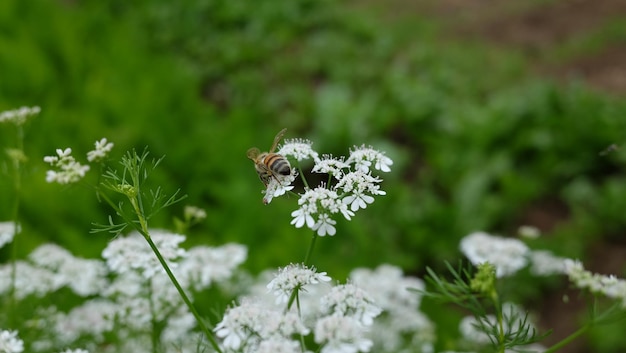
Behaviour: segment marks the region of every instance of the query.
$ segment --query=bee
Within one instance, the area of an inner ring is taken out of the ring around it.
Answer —
[[[248,149],[247,153],[247,157],[254,162],[256,171],[264,185],[267,187],[272,177],[278,181],[277,175],[287,176],[291,174],[291,166],[287,159],[283,156],[274,152],[280,140],[287,130],[286,128],[280,131],[275,137],[273,143],[269,152],[263,152],[261,153],[259,149],[255,147]]]

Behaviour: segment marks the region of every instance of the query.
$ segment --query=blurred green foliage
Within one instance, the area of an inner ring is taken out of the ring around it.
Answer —
[[[397,28],[375,21],[332,0],[276,0],[268,3],[237,0],[133,1],[91,1],[5,0],[0,3],[0,111],[39,104],[43,112],[26,127],[26,150],[29,160],[22,174],[21,215],[24,231],[18,241],[22,256],[42,242],[53,241],[82,256],[98,257],[108,239],[104,234],[89,234],[92,222],[105,222],[109,211],[88,188],[51,186],[44,181],[46,166],[41,159],[58,148],[71,147],[81,156],[99,139],[105,136],[116,144],[112,159],[118,159],[126,149],[147,147],[155,157],[166,156],[153,182],[171,193],[179,188],[189,198],[184,202],[207,209],[207,221],[189,233],[189,244],[237,242],[250,246],[248,267],[252,272],[303,260],[311,235],[288,224],[297,201],[293,198],[275,199],[269,207],[261,204],[261,184],[244,152],[251,146],[268,149],[275,132],[287,126],[287,138],[310,138],[318,152],[345,156],[352,145],[368,144],[386,151],[396,164],[382,184],[387,193],[350,222],[340,220],[336,237],[320,239],[312,263],[340,280],[354,267],[393,263],[419,276],[427,264],[435,269],[458,256],[457,243],[462,236],[479,229],[513,235],[518,225],[531,224],[547,231],[548,236],[538,242],[543,247],[557,250],[557,255],[584,258],[591,243],[621,241],[614,234],[623,234],[626,222],[621,212],[625,207],[624,150],[601,154],[607,146],[624,142],[626,105],[574,84],[564,87],[528,76],[521,58],[478,45],[442,41],[427,19]],[[0,220],[8,219],[14,197],[8,180],[8,159],[1,155]],[[172,228],[172,218],[182,213],[183,203],[154,219],[153,227]],[[14,133],[7,124],[0,127],[0,147],[12,147]]]

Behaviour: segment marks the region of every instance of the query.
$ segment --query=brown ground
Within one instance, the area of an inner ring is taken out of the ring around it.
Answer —
[[[446,21],[450,33],[457,36],[488,41],[504,49],[519,51],[525,55],[538,74],[565,80],[573,78],[581,79],[602,91],[620,96],[626,96],[626,0],[563,0],[541,1],[518,0],[424,0],[422,9],[436,15]]]

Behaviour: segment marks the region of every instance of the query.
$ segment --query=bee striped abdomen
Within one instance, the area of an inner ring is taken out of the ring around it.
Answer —
[[[279,154],[273,153],[269,153],[264,159],[264,163],[268,168],[268,169],[274,173],[286,176],[291,174],[291,170],[289,162],[286,158]]]

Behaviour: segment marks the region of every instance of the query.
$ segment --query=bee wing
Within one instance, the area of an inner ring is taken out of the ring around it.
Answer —
[[[271,148],[269,151],[269,153],[273,153],[282,137],[285,133],[288,130],[285,128],[278,132],[278,133],[275,137]]]
[[[247,153],[247,157],[252,160],[255,161],[256,161],[257,158],[261,153],[259,149],[255,147],[251,147],[253,148],[248,149]]]

